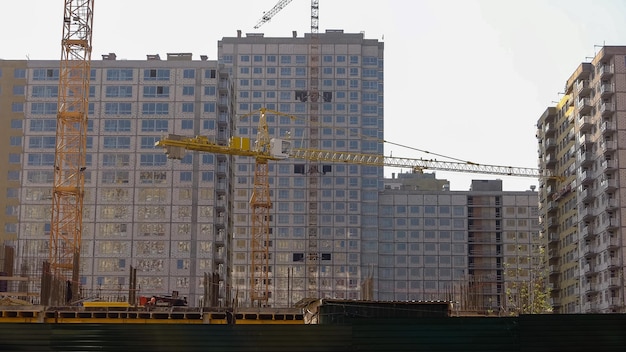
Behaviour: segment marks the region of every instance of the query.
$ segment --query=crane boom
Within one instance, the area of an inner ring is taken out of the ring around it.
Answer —
[[[269,11],[265,12],[261,18],[254,27],[254,29],[259,29],[262,25],[271,20],[271,18],[275,15],[291,2],[293,0],[281,0],[271,9]]]
[[[62,52],[60,63],[57,114],[56,138],[49,252],[50,268],[54,276],[71,282],[71,299],[75,298],[78,292],[80,253],[81,249],[84,189],[84,173],[86,165],[86,153],[88,105],[92,40],[93,8],[95,0],[65,0],[63,23]]]
[[[543,177],[537,169],[533,168],[495,165],[466,162],[451,162],[416,158],[396,157],[373,154],[318,150],[303,148],[292,148],[287,147],[286,154],[277,152],[279,143],[283,143],[282,153],[286,148],[284,144],[290,141],[276,139],[272,139],[273,151],[266,152],[253,150],[242,145],[240,136],[232,138],[229,146],[218,145],[210,141],[205,137],[186,137],[171,135],[156,142],[156,146],[163,147],[170,158],[182,159],[185,150],[262,158],[266,160],[282,160],[287,158],[322,162],[355,164],[360,165],[408,168],[419,170],[431,170],[485,174],[536,178]],[[176,152],[174,148],[180,148]]]

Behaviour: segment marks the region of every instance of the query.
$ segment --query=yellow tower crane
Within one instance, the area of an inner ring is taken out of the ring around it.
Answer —
[[[49,252],[50,271],[55,278],[71,282],[71,294],[64,298],[73,299],[77,297],[78,291],[82,229],[84,190],[84,173],[86,165],[86,151],[88,107],[94,0],[66,0],[63,18],[62,53],[60,62],[54,171]]]
[[[205,136],[187,137],[172,134],[156,142],[156,146],[164,148],[168,158],[182,159],[187,151],[192,151],[254,157],[255,161],[254,184],[250,203],[252,218],[251,238],[249,251],[251,260],[250,273],[250,296],[252,305],[268,303],[269,295],[269,248],[270,238],[269,213],[272,206],[268,175],[268,160],[277,161],[287,159],[293,159],[316,162],[344,163],[361,165],[409,168],[417,171],[434,170],[540,178],[539,170],[532,168],[491,165],[463,162],[449,162],[368,154],[322,150],[309,148],[292,148],[291,139],[269,138],[266,113],[287,116],[294,120],[294,116],[272,110],[262,108],[257,111],[260,113],[257,140],[253,143],[246,137],[232,137],[228,146],[219,145],[211,141]],[[317,255],[312,252],[308,255]]]
[[[317,281],[319,276],[319,258],[317,254],[319,251],[318,194],[320,186],[319,160],[313,159],[304,159],[307,172],[306,212],[307,216],[306,224],[307,254],[305,258],[306,268],[306,289],[309,297],[317,296],[319,285]],[[308,103],[308,147],[314,149],[319,147],[320,141],[319,125],[320,105],[319,101],[320,65],[319,16],[319,0],[311,0],[309,45],[308,74],[308,92],[304,98]],[[270,10],[265,13],[253,28],[258,29],[291,2],[293,0],[281,0]]]

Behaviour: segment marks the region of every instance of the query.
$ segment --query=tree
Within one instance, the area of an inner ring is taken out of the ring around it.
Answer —
[[[506,310],[510,315],[531,314],[541,314],[552,313],[552,308],[549,302],[550,294],[547,284],[547,271],[545,267],[545,249],[541,246],[537,246],[536,256],[530,257],[518,257],[516,268],[510,268],[505,271],[506,299],[507,305]]]

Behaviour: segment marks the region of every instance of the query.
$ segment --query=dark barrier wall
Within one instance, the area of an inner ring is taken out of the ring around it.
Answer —
[[[477,318],[473,317],[429,318],[406,320],[385,320],[373,325],[371,321],[357,321],[344,325],[200,325],[166,324],[125,325],[117,324],[0,324],[0,351],[148,351],[152,352],[167,351],[298,351],[530,351],[534,352],[551,351],[626,351],[626,315],[542,315],[502,318]]]

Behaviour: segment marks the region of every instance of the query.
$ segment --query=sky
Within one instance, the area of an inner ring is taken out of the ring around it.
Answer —
[[[319,32],[329,29],[342,29],[347,33],[364,33],[366,38],[384,41],[384,71],[385,140],[394,143],[385,145],[385,155],[452,161],[446,157],[483,164],[537,168],[536,122],[543,112],[562,97],[566,81],[581,62],[589,62],[603,45],[626,45],[625,1],[619,0],[413,0],[319,0]],[[201,54],[217,60],[217,41],[224,37],[235,37],[238,29],[245,33],[264,33],[266,37],[290,37],[295,29],[300,37],[310,31],[310,0],[294,0],[259,29],[253,29],[265,11],[270,10],[279,0],[244,0],[214,1],[188,0],[95,0],[92,60],[100,60],[103,54],[114,52],[119,59],[144,60],[147,54],[189,52],[198,60]],[[64,2],[60,0],[28,0],[3,3],[0,18],[1,47],[0,59],[59,60],[61,53],[62,22]],[[505,191],[524,191],[538,182],[532,178],[435,171],[437,177],[450,180],[452,190],[468,190],[472,179],[502,179]],[[410,171],[399,169],[385,169],[385,175]]]

